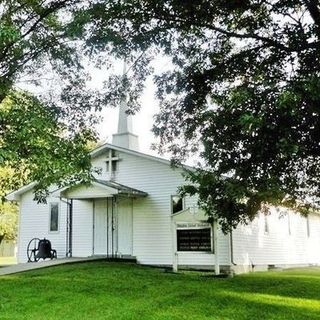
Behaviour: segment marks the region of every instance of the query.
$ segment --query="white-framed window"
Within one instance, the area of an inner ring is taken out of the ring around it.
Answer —
[[[269,234],[269,223],[268,214],[263,214],[264,216],[264,232],[265,234]]]
[[[59,232],[59,202],[51,202],[49,208],[49,232]]]
[[[115,173],[117,170],[117,163],[116,161],[112,161],[111,164],[111,170],[110,167],[110,162],[106,162],[106,171],[108,172]]]
[[[291,233],[292,230],[291,229],[291,222],[290,213],[287,213],[287,217],[288,229],[288,235],[291,235],[292,231]]]
[[[180,211],[184,210],[185,207],[184,202],[184,198],[178,195],[175,195],[171,196],[171,213],[174,214]]]
[[[198,228],[187,228],[177,229],[177,252],[213,252],[212,235],[212,227],[200,227]]]
[[[310,221],[309,216],[306,216],[306,223],[307,237],[310,237]]]

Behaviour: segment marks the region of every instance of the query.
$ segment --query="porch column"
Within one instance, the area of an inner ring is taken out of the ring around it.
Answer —
[[[172,244],[172,255],[173,267],[173,271],[176,272],[178,271],[178,261],[177,244],[177,239],[176,224],[173,219],[173,217],[171,217],[171,223],[172,239],[173,243]]]
[[[218,246],[218,224],[217,220],[214,220],[213,225],[214,244],[214,248],[215,262],[215,275],[219,275],[220,273],[219,257]]]
[[[60,201],[66,203],[67,207],[66,218],[66,257],[72,257],[72,239],[73,215],[73,201],[74,200],[70,199],[70,203],[68,198],[65,202],[61,197],[60,200]]]

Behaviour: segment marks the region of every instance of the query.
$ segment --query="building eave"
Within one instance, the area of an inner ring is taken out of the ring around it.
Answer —
[[[103,153],[106,149],[111,149],[128,154],[139,157],[147,159],[152,161],[156,161],[164,164],[170,166],[172,165],[171,161],[163,158],[151,155],[137,151],[117,146],[112,144],[106,143],[105,143],[90,152],[91,158],[94,158],[98,156]],[[183,164],[176,167],[181,168],[185,168],[191,170],[195,170],[195,168],[191,166]]]
[[[111,197],[119,195],[119,196],[134,197],[146,197],[148,194],[145,192],[126,186],[120,184],[112,181],[103,180],[95,179],[88,185],[88,189],[93,186],[103,189],[107,192],[104,197]],[[69,198],[69,196],[65,193],[74,188],[85,186],[80,183],[73,186],[67,186],[54,190],[50,195],[54,197]],[[85,197],[81,196],[81,199],[89,198],[93,197],[91,194],[90,197]],[[73,199],[80,199],[78,196],[72,196]],[[98,196],[99,199],[103,196]]]
[[[33,189],[37,184],[36,182],[32,182],[27,185],[22,187],[17,190],[14,191],[6,195],[5,198],[9,201],[20,201],[20,196],[24,193],[29,191]]]

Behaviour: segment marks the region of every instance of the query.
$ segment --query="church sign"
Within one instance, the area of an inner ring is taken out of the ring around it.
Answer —
[[[179,222],[181,223],[176,223],[176,225],[177,229],[188,228],[194,228],[211,227],[211,225],[209,223],[205,222]]]
[[[176,237],[177,243],[177,251],[188,251],[212,252],[212,232],[210,223],[198,222],[186,222],[184,223],[176,223],[177,231]]]

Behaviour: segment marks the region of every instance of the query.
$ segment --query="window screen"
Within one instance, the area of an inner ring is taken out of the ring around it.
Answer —
[[[205,251],[209,252],[212,251],[211,244],[211,229],[209,228],[198,228],[196,229],[178,229],[177,232],[177,247],[178,251]]]
[[[50,210],[50,230],[51,232],[58,231],[59,221],[59,204],[57,203],[51,203]]]
[[[268,217],[265,213],[264,216],[264,231],[266,234],[269,233],[269,224]]]
[[[171,197],[172,201],[172,212],[173,214],[183,210],[183,198],[179,196],[173,196]]]

